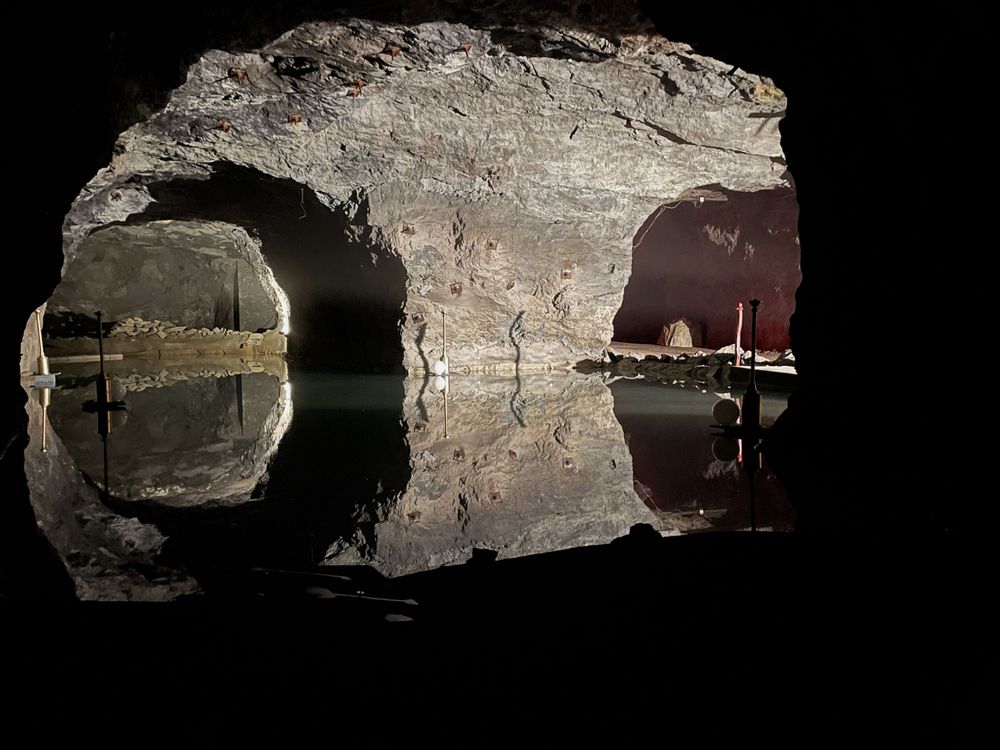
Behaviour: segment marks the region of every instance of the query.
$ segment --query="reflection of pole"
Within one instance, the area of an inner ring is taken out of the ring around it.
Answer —
[[[446,367],[445,373],[446,383],[444,391],[444,438],[449,438],[448,423],[448,396],[450,385],[449,379],[450,377],[450,371],[447,352],[446,323],[446,313],[442,309],[442,360]]]
[[[105,503],[109,500],[109,485],[108,454],[108,435],[102,435],[103,451],[103,474],[104,478],[103,487],[103,499]],[[108,418],[110,421],[110,413],[108,413]]]
[[[754,441],[748,451],[748,460],[744,462],[744,467],[747,473],[750,484],[750,526],[752,532],[756,532],[757,528],[756,513],[756,497],[755,492],[756,476],[760,467],[761,455],[759,445],[754,437]]]
[[[47,409],[51,402],[51,390],[48,388],[39,388],[38,391],[39,402],[42,409],[42,430],[41,449],[43,453],[47,453]],[[37,359],[37,370],[39,375],[44,375],[49,374],[49,364],[48,359],[45,355],[42,337],[42,326],[41,315],[37,309],[35,313],[36,326],[39,350],[39,355]]]
[[[237,373],[235,376],[235,381],[237,404],[238,416],[241,429],[241,435],[243,435],[245,430],[244,423],[244,407],[243,384],[243,377],[242,373]]]
[[[449,437],[448,424],[448,394],[449,388],[447,384],[443,392],[444,396],[444,436],[446,439]]]
[[[98,431],[102,437],[106,436],[111,432],[110,395],[110,382],[105,373],[104,361],[103,342],[102,311],[96,311],[98,331],[100,371],[97,383],[97,397]]]
[[[742,425],[747,429],[755,432],[759,430],[760,424],[761,398],[756,383],[755,369],[756,365],[756,346],[757,310],[761,300],[753,299],[750,302],[752,310],[751,333],[751,359],[749,383],[743,399]]]

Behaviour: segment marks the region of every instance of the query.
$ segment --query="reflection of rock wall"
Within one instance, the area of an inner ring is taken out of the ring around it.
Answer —
[[[145,500],[171,506],[228,504],[246,501],[267,467],[268,462],[291,419],[291,404],[280,381],[265,374],[242,375],[243,414],[241,424],[236,377],[188,379],[183,373],[172,379],[166,370],[152,378],[125,378],[127,411],[114,414],[115,428],[109,442],[109,485],[112,496],[127,500]],[[81,470],[97,483],[103,484],[102,444],[97,435],[95,417],[82,411],[82,402],[93,397],[92,386],[57,392],[50,409],[51,423]]]
[[[747,192],[787,184],[777,125],[785,108],[785,97],[771,82],[646,31],[622,37],[546,23],[473,27],[443,22],[407,26],[357,20],[304,24],[256,52],[208,51],[195,63],[164,109],[120,136],[112,163],[82,191],[65,223],[65,253],[72,260],[89,231],[142,209],[150,201],[143,182],[204,175],[219,161],[238,164],[304,184],[329,205],[342,207],[357,226],[402,259],[408,278],[403,339],[405,367],[422,366],[422,316],[431,323],[442,306],[454,311],[453,363],[564,362],[596,357],[608,342],[632,263],[631,241],[638,227],[663,202],[689,197],[693,189],[710,184]],[[239,81],[227,75],[232,67],[246,71]]]
[[[29,392],[27,407],[30,442],[25,451],[25,471],[32,506],[40,529],[66,567],[74,582],[78,596],[83,599],[126,599],[150,601],[170,600],[197,589],[195,582],[183,574],[157,565],[156,556],[165,538],[153,527],[113,513],[100,501],[98,491],[84,481],[71,456],[53,429],[48,427],[47,453],[41,451],[42,410],[34,393]],[[30,324],[23,340],[21,370],[30,370],[38,354],[37,341]]]
[[[395,576],[468,560],[474,547],[496,550],[500,558],[521,556],[584,545],[605,543],[626,533],[636,523],[655,520],[633,491],[631,459],[613,410],[612,394],[598,377],[561,374],[555,377],[531,375],[519,378],[453,377],[448,405],[448,438],[444,436],[443,397],[421,379],[407,379],[404,413],[411,453],[412,476],[406,489],[385,519],[375,526],[374,565],[388,575]]]

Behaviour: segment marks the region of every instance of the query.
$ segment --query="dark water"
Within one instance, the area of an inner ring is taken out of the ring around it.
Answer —
[[[712,408],[719,396],[691,383],[668,385],[621,379],[608,385],[600,376],[575,374],[498,377],[452,376],[446,399],[429,381],[390,376],[356,376],[292,372],[288,384],[268,373],[198,377],[118,378],[117,388],[128,408],[116,421],[108,446],[106,504],[117,513],[156,525],[168,538],[161,552],[164,564],[189,569],[204,580],[214,569],[365,563],[392,577],[466,561],[477,550],[492,550],[502,559],[610,541],[642,522],[665,534],[749,528],[749,480],[738,460],[723,461],[713,455]],[[104,455],[94,416],[81,409],[94,390],[92,382],[80,377],[55,394],[49,415],[52,427],[88,483],[104,489]],[[773,475],[764,467],[756,478],[758,528],[790,531],[795,515]],[[786,407],[782,396],[765,398],[765,422]]]

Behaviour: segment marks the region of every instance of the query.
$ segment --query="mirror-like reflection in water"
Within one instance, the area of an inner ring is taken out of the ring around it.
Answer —
[[[739,459],[721,460],[712,449],[715,440],[709,430],[713,422],[712,407],[723,396],[692,382],[669,385],[635,379],[614,381],[610,386],[615,398],[615,414],[622,426],[632,455],[636,493],[660,516],[662,524],[681,532],[704,530],[742,530],[750,527],[748,478]],[[794,510],[778,480],[765,464],[756,478],[757,527],[762,530],[791,531],[795,520]],[[769,425],[787,406],[787,395],[765,393],[762,400],[762,424]]]
[[[452,376],[447,391],[447,430],[444,395],[431,380],[293,372],[286,383],[282,372],[182,371],[176,368],[141,374],[122,366],[111,377],[128,410],[116,422],[109,446],[107,504],[114,512],[155,526],[167,537],[158,558],[163,565],[191,571],[204,587],[212,587],[213,571],[251,566],[289,567],[320,564],[369,564],[390,578],[469,560],[475,550],[490,550],[502,559],[612,541],[642,522],[665,534],[749,528],[749,481],[737,460],[722,461],[712,455],[712,407],[718,396],[688,382],[684,387],[620,379],[609,385],[602,376],[571,373],[525,375],[520,377]],[[77,374],[65,379],[49,411],[52,427],[90,484],[103,487],[102,445],[92,416],[81,407],[93,392],[93,375]],[[789,530],[795,517],[776,480],[766,469],[757,477],[759,527]],[[769,397],[764,410],[773,419],[785,406],[784,398]]]
[[[280,377],[260,369],[246,372],[204,367],[194,371],[177,369],[112,376],[112,388],[128,407],[111,415],[113,430],[108,442],[108,490],[113,497],[133,501],[149,501],[168,506],[222,505],[246,502],[260,481],[291,420],[291,401]],[[96,376],[67,379],[69,386],[55,392],[49,412],[50,422],[81,471],[99,487],[104,487],[104,450],[96,431],[95,416],[84,411],[84,403],[93,397]]]

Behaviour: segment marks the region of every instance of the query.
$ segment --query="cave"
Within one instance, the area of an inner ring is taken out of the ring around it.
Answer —
[[[640,30],[612,52],[598,30],[581,40],[543,24],[528,32],[506,22],[473,27],[447,21],[403,26],[360,17],[297,25],[254,49],[211,49],[198,55],[164,104],[118,135],[109,166],[93,175],[64,217],[62,279],[46,306],[44,349],[76,392],[28,400],[31,425],[55,427],[50,447],[80,468],[106,508],[168,536],[156,560],[215,588],[219,566],[364,564],[397,577],[462,562],[484,547],[501,559],[609,542],[639,523],[668,536],[689,529],[684,502],[651,508],[640,493],[609,383],[617,376],[606,355],[627,320],[643,338],[651,314],[660,327],[673,312],[702,320],[709,340],[723,339],[713,312],[720,300],[760,291],[734,284],[748,269],[761,278],[793,256],[771,263],[772,234],[788,244],[795,230],[793,213],[778,220],[761,196],[793,196],[777,126],[788,102],[774,80],[698,54],[690,45]],[[86,441],[85,390],[106,375],[126,405],[120,437]],[[701,410],[707,384],[727,396],[734,387],[726,375],[681,362],[679,401]],[[57,515],[58,502],[42,480],[54,456],[28,451],[26,464],[42,514]],[[768,296],[775,321],[786,312],[795,281],[790,274]],[[667,285],[676,307],[648,312],[646,284]],[[97,374],[94,311],[104,310],[106,363]],[[22,342],[22,371],[32,371],[35,332],[29,323]],[[699,308],[693,275],[700,269],[716,297]],[[108,479],[100,478],[100,448],[112,459]],[[148,586],[124,563],[136,596]],[[93,565],[69,564],[91,586]],[[181,475],[169,480],[171,451]],[[656,449],[632,444],[634,456]],[[734,512],[725,529],[744,523]]]
[[[980,715],[986,543],[963,532],[987,527],[961,471],[938,450],[941,416],[926,369],[900,371],[893,348],[858,353],[858,331],[950,345],[978,291],[942,278],[942,248],[977,247],[987,230],[946,210],[949,186],[962,185],[960,207],[991,195],[962,104],[981,101],[988,45],[940,14],[823,3],[743,8],[624,1],[260,3],[223,1],[194,6],[34,9],[12,40],[11,59],[31,62],[11,79],[11,218],[26,227],[25,271],[13,272],[4,346],[21,350],[1,452],[3,599],[163,602],[156,608],[88,604],[43,611],[7,638],[51,720],[54,697],[94,710],[99,729],[189,697],[180,717],[217,717],[224,702],[271,709],[271,695],[303,700],[279,732],[311,722],[327,733],[457,730],[464,719],[485,727],[517,695],[508,728],[523,742],[522,715],[550,717],[560,741],[665,731],[647,716],[679,715],[700,740],[724,727],[797,733],[942,735],[947,745]],[[749,376],[733,354],[737,302],[761,298],[758,362],[767,435],[760,453],[714,436],[715,406],[743,400]],[[102,310],[112,395],[127,404],[103,446],[94,413],[96,310]],[[439,647],[413,648],[411,618],[443,634]],[[679,320],[694,334],[682,346],[662,333]],[[471,699],[433,721],[458,688]],[[943,288],[962,289],[965,305],[943,304]],[[550,710],[565,698],[572,720]],[[54,363],[42,373],[41,342]]]
[[[702,346],[715,350],[734,344],[738,321],[737,304],[745,306],[746,318],[739,344],[744,351],[750,348],[750,298],[763,300],[758,317],[757,344],[760,349],[782,351],[790,348],[789,321],[795,306],[795,293],[802,279],[799,264],[798,210],[792,187],[747,193],[710,189],[690,200],[663,205],[644,222],[633,242],[632,270],[621,306],[614,319],[614,341],[641,344],[668,344],[671,336],[683,338],[685,346]],[[682,320],[684,333],[670,327]]]

